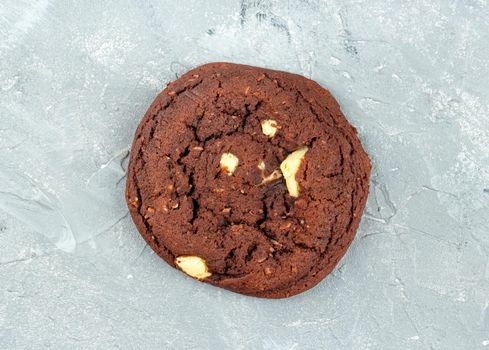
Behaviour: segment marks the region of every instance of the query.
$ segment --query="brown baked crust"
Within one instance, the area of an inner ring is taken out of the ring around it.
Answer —
[[[131,215],[140,233],[154,251],[173,267],[177,256],[199,256],[205,260],[212,275],[203,280],[208,283],[244,294],[269,298],[283,298],[300,293],[314,286],[332,271],[353,240],[368,195],[370,162],[352,126],[348,123],[332,95],[315,82],[295,74],[230,63],[210,63],[193,69],[172,83],[154,100],[137,129],[132,147],[127,179],[126,198]],[[258,165],[262,160],[266,165],[266,176],[278,168],[286,155],[305,145],[308,149],[296,177],[300,185],[300,195],[296,198],[290,196],[282,178],[257,187],[263,177]],[[219,160],[224,151],[238,156],[239,164],[233,175],[229,176],[220,169]],[[272,139],[262,133],[260,122],[272,118],[280,127]]]

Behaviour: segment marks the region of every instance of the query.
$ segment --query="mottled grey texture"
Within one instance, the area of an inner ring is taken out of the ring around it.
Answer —
[[[381,0],[199,1],[6,1],[0,3],[0,306],[0,349],[163,349],[319,349],[489,349],[489,58],[489,4],[484,0],[424,0],[411,3]],[[287,300],[270,301],[245,297],[197,283],[166,266],[143,242],[127,215],[123,194],[128,149],[134,131],[146,108],[166,83],[188,69],[202,63],[216,60],[238,62],[301,73],[319,82],[334,93],[349,120],[356,126],[374,165],[367,211],[352,247],[333,274],[312,291]]]

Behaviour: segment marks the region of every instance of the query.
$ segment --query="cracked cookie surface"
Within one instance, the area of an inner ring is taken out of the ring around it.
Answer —
[[[140,233],[156,253],[171,265],[202,281],[243,294],[271,298],[287,297],[308,290],[329,274],[344,254],[354,237],[367,198],[370,172],[370,163],[352,126],[347,122],[334,98],[315,82],[294,74],[229,63],[211,63],[193,69],[169,85],[154,101],[138,127],[132,147],[127,180],[126,197],[131,215]],[[292,152],[307,147],[295,176],[298,186],[298,196],[290,196],[279,166]]]

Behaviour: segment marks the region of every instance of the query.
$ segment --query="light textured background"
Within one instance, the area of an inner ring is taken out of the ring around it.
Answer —
[[[489,349],[489,3],[485,0],[398,0],[182,1],[161,0],[117,1],[1,0],[0,13],[0,349],[480,349]],[[371,190],[365,215],[353,245],[332,275],[311,291],[287,300],[263,300],[241,296],[198,283],[169,268],[143,243],[127,214],[123,196],[128,149],[137,124],[153,98],[170,81],[197,64],[219,60],[245,63],[301,73],[333,91],[347,116],[357,129],[373,163]]]

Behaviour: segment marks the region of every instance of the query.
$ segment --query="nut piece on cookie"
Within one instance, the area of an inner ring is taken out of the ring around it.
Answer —
[[[234,155],[231,153],[223,153],[220,160],[220,166],[222,171],[226,173],[230,176],[233,175],[233,174],[237,167],[239,163],[239,159]]]
[[[276,180],[280,179],[282,176],[282,175],[279,170],[274,170],[271,174],[267,176],[263,176],[262,179],[261,183],[258,184],[257,187],[260,187]]]
[[[178,256],[175,261],[176,265],[184,272],[190,276],[200,280],[204,279],[212,275],[208,270],[207,264],[206,264],[205,260],[197,256]]]
[[[278,127],[278,125],[276,121],[271,119],[269,119],[261,121],[261,126],[263,134],[271,138],[276,134]]]
[[[257,168],[261,170],[262,182],[255,186],[259,187],[264,185],[270,182],[280,179],[282,175],[279,170],[274,170],[271,174],[267,176],[266,173],[266,166],[264,162],[265,161],[260,161]]]
[[[295,178],[296,174],[298,171],[302,161],[308,149],[307,147],[303,147],[288,155],[285,160],[281,162],[280,169],[285,179],[288,192],[289,192],[290,196],[295,197],[299,197],[299,185]]]

